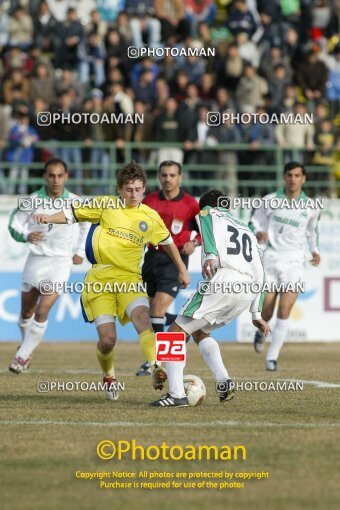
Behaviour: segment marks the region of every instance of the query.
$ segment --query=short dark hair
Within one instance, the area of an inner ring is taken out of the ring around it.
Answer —
[[[142,181],[145,187],[147,180],[145,172],[142,167],[137,164],[135,160],[131,160],[131,161],[122,167],[119,171],[116,178],[118,188],[122,188],[122,186],[130,181],[134,181],[138,180]]]
[[[62,165],[65,171],[65,173],[68,173],[68,168],[66,162],[60,158],[54,157],[56,158],[51,158],[46,161],[44,166],[43,173],[43,174],[47,172],[48,168],[51,166],[55,166],[59,164]]]
[[[203,194],[200,198],[199,203],[199,207],[201,211],[205,206],[217,207],[218,205],[219,199],[224,196],[226,196],[224,192],[218,189],[211,189]]]
[[[163,167],[169,167],[174,165],[177,166],[179,175],[183,174],[182,173],[182,169],[181,164],[175,161],[171,160],[166,160],[162,162],[161,162],[159,166],[158,172],[160,173]]]
[[[305,175],[306,175],[306,171],[304,166],[303,164],[296,161],[291,161],[285,164],[283,174],[285,175],[287,172],[296,168],[301,168],[302,170],[302,174]]]

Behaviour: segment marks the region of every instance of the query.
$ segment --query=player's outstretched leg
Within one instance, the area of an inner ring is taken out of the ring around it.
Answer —
[[[139,335],[139,340],[144,357],[151,367],[151,377],[153,388],[162,390],[167,379],[167,374],[165,370],[160,364],[155,361],[155,334],[152,330],[150,320],[149,311],[149,307],[138,303],[142,303],[142,301],[136,300],[136,306],[130,306],[130,310],[128,312],[130,318]]]
[[[276,322],[272,334],[272,340],[266,356],[266,370],[271,371],[277,371],[277,362],[279,354],[287,335],[289,323],[289,317],[291,310],[297,299],[299,293],[290,292],[280,293],[280,298]]]
[[[185,361],[181,362],[167,362],[167,372],[169,384],[169,391],[166,395],[162,395],[160,399],[150,403],[150,406],[155,407],[188,407],[189,405],[185,392],[183,380],[183,374],[185,366]]]
[[[150,317],[153,330],[155,333],[164,331],[164,317],[154,317],[152,316]],[[146,376],[151,375],[152,369],[150,363],[146,360],[139,368],[136,373],[136,376]]]
[[[15,357],[12,361],[9,366],[9,370],[14,373],[19,374],[28,369],[32,358],[32,354],[34,350],[39,344],[42,340],[47,327],[48,321],[39,322],[34,318],[31,323],[30,328],[27,329],[24,340],[22,344],[17,351]]]
[[[214,376],[215,382],[215,388],[221,402],[231,400],[235,395],[235,386],[233,382],[230,378],[227,370],[223,362],[219,345],[212,337],[208,336],[199,331],[193,334],[194,342],[198,342],[198,346],[203,358]],[[204,338],[200,339],[203,334]]]
[[[266,370],[271,371],[277,371],[277,362],[281,348],[286,338],[288,329],[289,321],[288,319],[281,319],[277,318],[272,334],[272,340],[266,356]]]
[[[114,347],[116,340],[116,330],[113,316],[107,315],[103,315],[95,319],[95,324],[97,328],[99,339],[96,352],[97,358],[103,372],[103,382],[105,386],[104,393],[105,400],[117,401],[119,397],[118,391],[116,388],[116,382],[114,366]]]

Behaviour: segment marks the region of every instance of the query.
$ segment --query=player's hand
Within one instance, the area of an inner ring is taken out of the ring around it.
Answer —
[[[80,265],[82,264],[84,259],[80,256],[75,254],[73,257],[73,264],[76,265]]]
[[[190,283],[190,276],[186,269],[180,272],[179,273],[178,280],[181,285],[182,288],[186,288],[189,287]]]
[[[49,215],[39,214],[35,215],[33,215],[32,218],[33,221],[38,224],[46,224],[50,223],[49,219]]]
[[[259,243],[266,243],[268,240],[268,236],[267,232],[261,231],[260,231],[256,233],[256,237]]]
[[[321,259],[320,255],[316,252],[312,252],[312,259],[310,261],[313,266],[318,266],[321,260]]]
[[[27,241],[33,244],[38,244],[41,240],[42,242],[43,237],[43,233],[39,231],[33,231],[35,232],[31,232],[27,237]]]
[[[202,274],[203,278],[210,278],[215,274],[216,270],[215,263],[216,265],[216,260],[214,259],[207,259],[204,263],[202,267]]]
[[[257,319],[259,320],[254,320],[252,321],[254,326],[265,336],[269,336],[268,335],[271,331],[271,330],[268,323],[262,319]]]
[[[189,241],[185,243],[181,251],[182,254],[186,255],[190,255],[194,252],[195,248],[195,244],[194,241]]]

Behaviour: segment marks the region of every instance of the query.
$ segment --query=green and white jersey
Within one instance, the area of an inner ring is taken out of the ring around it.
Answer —
[[[43,232],[43,239],[37,244],[29,243],[30,254],[48,256],[72,257],[73,238],[78,234],[78,240],[75,253],[81,257],[85,257],[85,243],[90,224],[85,222],[79,224],[79,236],[77,225],[50,224],[38,225],[32,220],[32,216],[36,214],[45,214],[50,215],[61,211],[60,202],[57,206],[57,198],[54,206],[54,202],[46,192],[45,185],[37,191],[33,193],[28,197],[19,198],[20,207],[11,212],[8,227],[9,231],[13,239],[18,242],[27,242],[28,234],[34,231],[39,231]],[[60,199],[78,199],[80,198],[66,189]]]
[[[248,275],[253,283],[256,282],[262,286],[264,279],[264,272],[256,237],[246,224],[232,216],[226,209],[218,207],[214,208],[207,206],[196,217],[202,237],[202,266],[207,259],[216,259],[216,267],[235,270],[243,275]],[[253,313],[253,319],[262,317],[260,313],[262,306],[261,291],[254,298],[249,311]]]
[[[254,210],[250,220],[249,226],[255,234],[260,231],[268,232],[268,241],[266,250],[273,250],[279,256],[281,255],[286,256],[294,253],[294,256],[304,260],[307,242],[311,252],[318,252],[318,238],[317,227],[320,214],[320,209],[316,201],[308,198],[303,191],[300,196],[294,200],[289,200],[282,190],[265,196],[262,198],[263,204],[260,208]]]

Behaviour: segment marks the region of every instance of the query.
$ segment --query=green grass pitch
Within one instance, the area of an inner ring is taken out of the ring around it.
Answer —
[[[255,354],[251,345],[221,344],[222,354],[231,376],[236,381],[304,380],[335,383],[324,387],[312,382],[304,385],[303,391],[239,391],[234,400],[220,405],[215,394],[213,380],[195,345],[190,344],[186,372],[200,376],[207,386],[207,398],[201,407],[177,409],[151,409],[147,404],[162,393],[152,390],[149,377],[137,378],[133,374],[143,360],[138,344],[117,344],[115,365],[118,379],[126,384],[118,402],[106,402],[100,392],[63,392],[37,393],[37,381],[97,381],[101,378],[93,343],[43,343],[34,354],[32,368],[28,373],[17,376],[8,372],[8,364],[15,351],[15,344],[3,343],[0,350],[0,450],[1,510],[76,510],[160,508],[164,510],[182,509],[291,510],[331,510],[339,507],[340,487],[338,476],[340,471],[340,343],[290,344],[283,346],[278,373],[264,371],[264,355]],[[100,489],[98,480],[85,481],[74,478],[76,471],[127,471],[155,470],[172,472],[179,471],[269,471],[270,479],[248,481],[242,490],[196,490]],[[134,439],[145,446],[166,441],[170,444],[215,444],[244,445],[247,450],[247,461],[136,461],[126,460],[105,462],[96,456],[96,444],[103,439]]]

